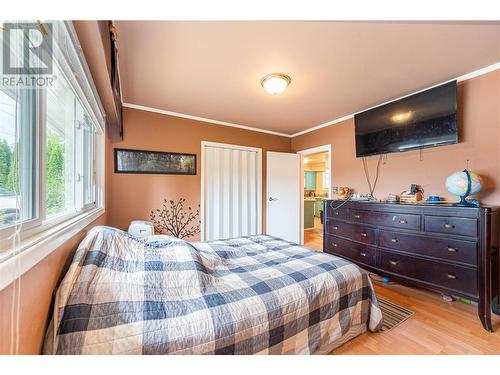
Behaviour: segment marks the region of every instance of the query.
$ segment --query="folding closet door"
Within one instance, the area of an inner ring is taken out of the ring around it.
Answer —
[[[261,149],[232,145],[202,142],[202,240],[213,240],[252,235],[261,234],[261,208],[262,166]]]

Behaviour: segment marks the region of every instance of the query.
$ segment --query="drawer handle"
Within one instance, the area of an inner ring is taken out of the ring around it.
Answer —
[[[356,219],[360,219],[361,217],[361,215],[354,215],[355,220]]]
[[[453,279],[457,279],[457,276],[449,273],[447,274],[448,278]]]
[[[337,243],[332,243],[333,247],[337,247]]]
[[[444,228],[449,229],[453,229],[455,226],[451,224],[446,223],[445,225],[444,223]]]
[[[446,249],[450,252],[458,252],[458,249],[451,247],[449,247]]]
[[[360,252],[360,254],[362,257],[366,257],[367,255],[368,254],[364,252]]]
[[[334,214],[338,216],[339,214],[339,212],[335,211]]]
[[[400,219],[399,222],[401,224],[407,224],[407,220],[403,219]]]
[[[338,230],[338,226],[333,226],[334,231],[335,230]]]
[[[362,237],[367,237],[367,233],[363,232],[360,234]]]
[[[392,237],[391,242],[396,243],[398,242],[398,239],[397,238],[393,238]]]
[[[397,261],[391,260],[388,262],[392,265],[398,265],[399,262]]]

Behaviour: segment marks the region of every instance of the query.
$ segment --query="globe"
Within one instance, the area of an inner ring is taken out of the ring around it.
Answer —
[[[448,191],[452,194],[460,197],[462,199],[458,205],[462,205],[469,206],[478,204],[471,204],[465,200],[469,195],[474,194],[480,191],[482,187],[482,181],[481,177],[477,174],[467,170],[462,171],[454,173],[447,178],[445,184]]]

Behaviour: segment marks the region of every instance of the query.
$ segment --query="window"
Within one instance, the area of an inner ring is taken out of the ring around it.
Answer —
[[[0,228],[12,225],[19,220],[28,221],[36,218],[36,200],[35,196],[36,186],[36,125],[33,119],[33,111],[36,106],[36,91],[27,89],[11,89],[0,86]]]
[[[45,160],[45,189],[46,213],[48,217],[75,210],[75,144],[76,132],[75,103],[76,97],[69,83],[58,66],[54,63],[54,72],[58,78],[52,86],[48,87],[47,92],[46,131]]]
[[[5,241],[16,229],[20,230],[22,240],[102,206],[102,190],[104,161],[103,112],[83,57],[79,52],[78,40],[70,22],[58,21],[51,23],[52,41],[52,80],[46,84],[31,86],[24,84],[0,84],[0,241],[0,264],[8,255],[11,241]],[[13,56],[19,59],[21,42],[12,37],[8,46]],[[0,36],[1,46],[7,43],[8,33],[2,32]],[[23,75],[19,74],[14,77],[19,80]]]
[[[4,89],[0,89],[0,228],[8,225],[12,223],[16,220],[17,213],[16,204],[16,193],[14,187],[14,166],[16,162],[14,158],[16,125],[16,97],[15,93]]]
[[[76,176],[77,206],[79,209],[91,206],[95,203],[94,174],[94,127],[91,119],[77,100],[76,105],[76,154],[83,156],[77,160],[76,167]]]
[[[94,183],[94,128],[92,125],[88,116],[84,113],[84,119],[82,127],[83,137],[83,174],[82,178],[83,186],[83,205],[85,206],[95,204],[95,189],[93,189]]]

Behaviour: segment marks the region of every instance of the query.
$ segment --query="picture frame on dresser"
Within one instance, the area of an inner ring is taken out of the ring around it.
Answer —
[[[348,259],[367,270],[412,286],[418,286],[446,294],[465,298],[478,303],[478,316],[485,330],[492,332],[491,313],[499,314],[499,222],[499,208],[486,206],[477,207],[457,207],[450,204],[431,205],[427,204],[404,204],[326,200],[324,204],[325,220],[323,242],[323,251]]]

